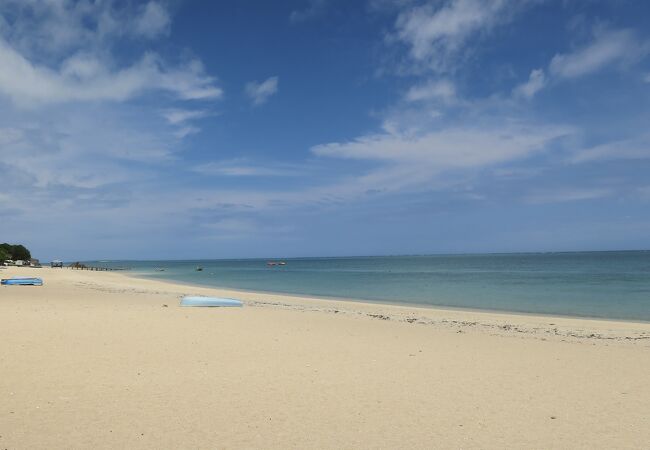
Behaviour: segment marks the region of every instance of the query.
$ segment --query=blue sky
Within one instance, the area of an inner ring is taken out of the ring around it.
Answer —
[[[155,1],[148,2],[0,0],[0,236],[3,241],[24,243],[43,259],[197,258],[633,249],[650,249],[650,3],[638,1],[444,0]]]

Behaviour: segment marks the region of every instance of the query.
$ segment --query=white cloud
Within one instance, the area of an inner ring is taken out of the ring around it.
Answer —
[[[273,76],[262,82],[253,81],[246,84],[245,91],[246,93],[256,106],[263,104],[273,95],[278,91],[278,76]]]
[[[201,129],[195,126],[183,126],[178,129],[173,133],[178,139],[182,139],[188,136],[199,133]]]
[[[316,146],[312,150],[316,155],[352,159],[363,159],[421,164],[425,163],[430,167],[442,169],[458,167],[476,167],[521,157],[541,149],[550,140],[566,134],[570,131],[565,128],[545,128],[518,126],[508,126],[503,128],[487,129],[465,128],[454,128],[435,131],[418,136],[382,134],[363,136],[352,141],[343,143],[333,143]]]
[[[161,111],[162,116],[166,119],[169,124],[178,127],[173,133],[174,136],[179,139],[183,139],[188,136],[199,133],[202,130],[196,126],[191,124],[192,121],[209,116],[210,112],[206,110],[173,109],[172,109]]]
[[[545,87],[547,81],[543,69],[536,69],[531,72],[528,81],[516,87],[513,91],[514,95],[518,97],[528,98],[529,99],[533,97],[538,92]]]
[[[213,176],[261,177],[278,176],[295,176],[300,173],[295,166],[279,165],[265,165],[253,164],[249,161],[245,159],[234,159],[222,161],[205,163],[192,168],[193,171],[204,175]]]
[[[153,1],[149,1],[144,8],[141,16],[136,19],[134,28],[137,33],[148,38],[153,38],[160,34],[168,32],[170,25],[170,18],[168,13],[160,4]]]
[[[532,204],[555,203],[569,202],[591,200],[598,199],[612,195],[613,193],[612,189],[606,188],[579,188],[569,187],[567,188],[561,188],[536,192],[527,196],[526,201]]]
[[[178,125],[193,120],[205,117],[210,113],[204,110],[197,110],[175,109],[169,109],[161,112],[162,114],[169,123],[173,125]]]
[[[650,51],[650,43],[638,41],[633,32],[629,30],[606,30],[598,29],[594,39],[588,44],[572,53],[556,54],[552,59],[548,68],[549,78],[542,68],[531,71],[528,81],[512,89],[514,97],[530,99],[551,82],[566,79],[570,79],[588,75],[609,67],[629,64],[637,61]]]
[[[65,59],[61,64],[60,71],[60,77],[72,80],[88,80],[103,75],[106,69],[104,66],[103,62],[91,54],[83,53],[77,53]],[[0,40],[0,46],[2,43]]]
[[[12,18],[10,25],[0,26],[0,35],[13,47],[30,58],[45,54],[51,58],[67,53],[72,49],[95,49],[109,47],[115,39],[123,38],[138,39],[152,39],[168,33],[171,21],[168,12],[159,2],[150,1],[144,5],[140,2],[118,2],[114,0],[97,1],[39,0],[3,0],[0,4],[0,16]]]
[[[105,64],[96,58],[77,54],[63,62],[59,72],[44,66],[33,64],[0,39],[0,59],[3,63],[0,67],[0,93],[10,98],[18,105],[32,105],[40,103],[48,103],[78,101],[123,101],[149,90],[162,90],[172,93],[181,99],[216,99],[222,96],[222,90],[214,85],[215,79],[205,74],[199,61],[192,61],[182,68],[166,68],[158,56],[151,53],[147,54],[136,64],[114,72],[109,71]]]
[[[37,111],[0,111],[0,121],[11,124],[9,129],[0,130],[0,146],[1,164],[11,167],[10,172],[22,174],[23,184],[19,186],[19,191],[30,192],[35,188],[46,189],[50,186],[72,188],[95,189],[114,183],[125,182],[132,177],[143,179],[150,177],[149,169],[144,169],[141,164],[134,168],[132,162],[146,163],[149,168],[170,163],[176,157],[168,130],[159,126],[159,122],[150,120],[118,105],[99,108],[93,105],[74,104],[52,107]]]
[[[649,49],[648,43],[638,41],[631,30],[609,30],[611,31],[600,32],[592,42],[586,46],[571,53],[554,55],[549,67],[550,72],[555,76],[563,78],[574,78],[586,75],[597,71],[614,64],[633,62],[647,53]]]
[[[452,0],[437,8],[432,4],[414,7],[400,13],[396,22],[396,38],[410,46],[410,56],[416,61],[422,62],[435,71],[443,71],[451,69],[466,43],[472,36],[490,29],[499,24],[509,20],[510,13],[515,7],[512,1],[505,0]]]
[[[572,132],[572,130],[565,127],[540,127],[511,124],[500,127],[479,128],[465,127],[450,128],[413,135],[400,133],[394,134],[387,133],[362,136],[350,142],[324,144],[312,148],[312,152],[318,156],[364,160],[380,165],[363,176],[356,179],[352,185],[366,189],[389,190],[402,189],[428,183],[435,183],[447,171],[469,171],[514,161],[544,150],[551,142]]]
[[[181,99],[218,99],[222,93],[214,78],[206,74],[199,59],[192,59],[181,65],[170,65],[153,52],[145,52],[140,58],[132,57],[130,62],[122,61],[114,55],[113,49],[119,41],[134,39],[153,39],[167,33],[171,24],[169,14],[159,2],[151,1],[143,4],[118,2],[110,0],[98,2],[55,0],[45,2],[37,0],[0,0],[0,17],[7,18],[0,28],[0,94],[11,98],[15,104],[33,106],[44,103],[84,101],[125,101],[148,91],[166,91]]]
[[[578,151],[569,158],[569,162],[574,163],[584,163],[596,161],[622,159],[646,159],[650,158],[650,135],[643,135],[638,137],[601,144],[596,146]]]
[[[0,152],[3,166],[13,174],[17,188],[13,192],[30,193],[50,201],[55,193],[65,193],[57,204],[68,202],[67,209],[75,207],[68,194],[83,191],[119,190],[116,185],[150,179],[157,170],[178,157],[177,139],[199,131],[188,122],[205,113],[183,108],[166,109],[168,125],[162,124],[158,116],[161,106],[153,107],[134,101],[140,96],[153,92],[168,94],[156,97],[158,106],[170,100],[216,100],[223,94],[214,77],[209,76],[198,59],[190,59],[180,64],[171,65],[153,52],[136,55],[128,62],[112,50],[121,43],[137,39],[148,45],[148,40],[163,36],[170,30],[170,16],[158,2],[136,3],[107,1],[93,2],[6,0],[0,2],[0,94]]]
[[[456,96],[456,92],[454,84],[447,80],[441,80],[437,81],[431,81],[425,84],[414,86],[409,89],[405,96],[405,100],[414,102],[418,101],[435,100],[441,100],[444,102],[450,103],[454,101]]]

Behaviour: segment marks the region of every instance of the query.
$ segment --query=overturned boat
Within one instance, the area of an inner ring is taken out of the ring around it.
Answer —
[[[43,281],[41,278],[25,277],[13,277],[15,278],[3,279],[0,282],[1,285],[26,285],[41,286],[43,285]]]
[[[186,296],[181,299],[180,306],[197,307],[242,307],[243,303],[238,300],[227,298],[213,297],[191,296]]]

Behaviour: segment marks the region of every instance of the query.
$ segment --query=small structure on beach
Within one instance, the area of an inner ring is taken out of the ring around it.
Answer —
[[[52,260],[50,264],[52,268],[63,268],[63,262],[59,260]]]

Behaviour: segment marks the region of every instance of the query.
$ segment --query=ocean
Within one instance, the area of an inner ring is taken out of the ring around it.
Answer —
[[[286,258],[284,266],[267,266],[266,259],[229,259],[182,261],[94,261],[89,264],[110,267],[128,267],[131,273],[147,278],[172,280],[199,285],[257,291],[305,295],[329,298],[354,299],[395,304],[407,304],[527,313],[650,321],[650,251],[622,251],[618,252],[588,252],[454,255],[312,258]]]

